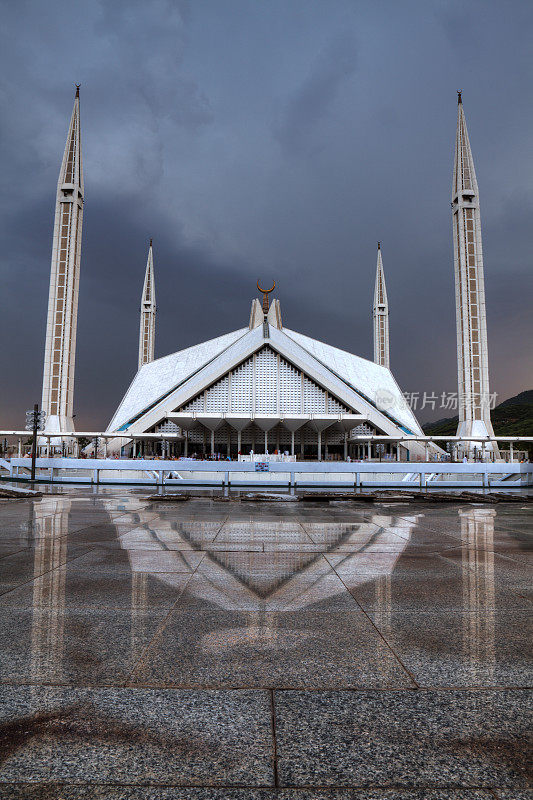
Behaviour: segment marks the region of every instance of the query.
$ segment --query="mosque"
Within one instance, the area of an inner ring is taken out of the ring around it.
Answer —
[[[105,432],[118,434],[109,444],[109,451],[139,455],[153,452],[176,456],[233,457],[248,453],[283,453],[299,459],[314,460],[375,457],[376,447],[357,438],[362,434],[386,435],[398,440],[385,448],[400,461],[427,456],[425,446],[409,438],[424,435],[389,367],[389,313],[381,248],[379,242],[373,310],[374,356],[373,362],[284,327],[279,299],[269,299],[275,288],[258,288],[263,300],[253,299],[248,324],[234,331],[154,360],[156,308],[153,244],[150,240],[140,313],[138,370]],[[77,90],[57,190],[44,368],[42,409],[47,413],[44,435],[60,435],[64,441],[73,429],[74,370],[84,194],[81,146],[79,86]],[[452,200],[456,286],[460,415],[459,432],[463,435],[493,435],[488,407],[488,364],[478,190],[460,93]],[[143,433],[172,433],[171,442],[143,440]]]

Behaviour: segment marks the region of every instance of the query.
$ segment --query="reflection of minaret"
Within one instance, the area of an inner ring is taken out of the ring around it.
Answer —
[[[73,110],[57,187],[46,337],[43,381],[42,408],[47,413],[46,431],[57,432],[73,430],[73,403],[76,341],[83,206],[83,178],[81,148],[79,99],[79,88],[77,88]]]
[[[389,368],[389,313],[387,296],[381,252],[380,244],[378,241],[378,249],[373,312],[374,348],[374,362],[385,367]]]
[[[146,609],[148,606],[147,593],[148,587],[147,585],[149,577],[147,573],[135,572],[131,572],[131,653],[132,663],[136,663],[141,656],[146,644],[146,639],[148,620],[146,614]]]
[[[34,679],[42,681],[57,675],[57,671],[63,660],[63,640],[65,597],[65,564],[67,560],[68,521],[71,502],[63,498],[43,497],[42,501],[33,504],[33,518],[32,522],[35,535],[33,599],[32,610],[31,675]]]
[[[452,203],[456,304],[459,410],[458,436],[494,436],[490,418],[488,360],[484,279],[479,196],[478,188],[460,91],[458,97],[458,116],[452,194]]]
[[[463,608],[466,613],[462,613],[463,629],[463,648],[465,655],[473,664],[482,663],[488,669],[489,664],[494,663],[494,615],[495,603],[493,542],[494,534],[494,520],[496,513],[493,509],[474,508],[466,510],[458,510],[461,522],[463,598]]]
[[[140,316],[139,350],[138,365],[138,370],[145,364],[154,360],[156,303],[155,296],[155,286],[152,243],[152,238],[150,241],[147,263],[141,303]]]

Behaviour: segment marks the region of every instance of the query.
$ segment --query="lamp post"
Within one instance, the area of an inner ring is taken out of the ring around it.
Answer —
[[[450,456],[451,463],[454,463],[454,447],[453,443],[447,441],[446,445],[446,449],[448,453]]]
[[[39,412],[39,408],[38,404],[35,404],[33,410],[27,411],[26,414],[26,430],[32,430],[31,470],[31,482],[35,482],[37,445],[37,434],[44,426],[46,415],[44,411]]]

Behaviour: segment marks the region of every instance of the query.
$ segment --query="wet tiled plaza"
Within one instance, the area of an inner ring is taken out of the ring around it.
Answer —
[[[226,800],[445,800],[531,799],[529,736],[531,725],[531,552],[533,509],[526,504],[333,503],[253,503],[194,498],[184,503],[150,502],[142,492],[116,490],[97,494],[75,490],[37,500],[0,501],[0,797],[76,800]]]

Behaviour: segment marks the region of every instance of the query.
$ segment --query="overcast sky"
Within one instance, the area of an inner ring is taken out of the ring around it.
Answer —
[[[456,118],[456,89],[461,88],[480,189],[484,249],[491,387],[503,399],[533,386],[532,345],[533,109],[533,4],[527,0],[382,1],[330,0],[90,0],[5,0],[1,4],[2,202],[0,428],[23,426],[25,410],[40,399],[56,182],[77,82],[81,84],[81,118],[85,197],[76,371],[75,406],[77,429],[105,428],[137,369],[139,306],[149,238],[153,236],[157,299],[156,357],[247,325],[256,279],[277,281],[285,326],[372,359],[372,304],[377,240],[381,240],[390,306],[391,368],[403,391],[457,391],[454,287],[450,200]],[[439,408],[419,414],[422,420],[451,415]]]

